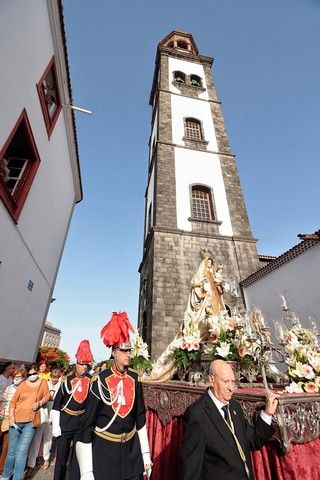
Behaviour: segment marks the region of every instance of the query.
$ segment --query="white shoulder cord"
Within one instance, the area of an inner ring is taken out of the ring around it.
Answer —
[[[61,408],[61,411],[63,411],[66,409],[70,402],[73,397],[74,394],[78,388],[81,383],[81,379],[78,379],[77,383],[75,384],[74,388],[73,388],[69,391],[67,384],[67,380],[66,380],[64,385],[66,389],[66,392],[70,395],[68,400],[66,404]]]
[[[104,401],[104,403],[108,405],[112,405],[111,396],[110,394],[110,397],[107,397],[101,389],[101,388],[105,390],[106,390],[106,392],[110,393],[108,387],[104,386],[99,377],[97,377],[99,392],[101,396],[99,396],[94,392],[92,386],[93,388],[94,383],[92,381],[90,385],[90,390],[93,395],[98,399]]]
[[[123,394],[123,380],[121,379],[118,384],[115,390],[111,394],[109,399],[107,399],[103,392],[102,388],[105,388],[101,381],[99,376],[97,380],[98,383],[98,387],[100,398],[106,405],[110,406],[118,401],[118,405],[116,410],[113,416],[109,422],[105,427],[101,428],[96,426],[95,429],[98,432],[103,432],[107,430],[111,426],[115,420],[120,410],[121,406],[126,404],[124,395]]]

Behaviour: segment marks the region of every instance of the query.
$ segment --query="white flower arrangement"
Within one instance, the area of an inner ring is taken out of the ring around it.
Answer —
[[[131,349],[132,357],[142,357],[146,359],[149,359],[148,347],[147,343],[144,342],[142,338],[138,333],[134,338],[131,343]]]
[[[247,318],[243,316],[237,310],[230,316],[225,312],[220,312],[219,315],[209,316],[207,320],[209,327],[210,337],[204,348],[204,352],[212,354],[214,356],[218,356],[228,360],[238,361],[245,368],[254,367],[255,351],[258,345],[251,337],[251,330],[246,328]]]
[[[310,329],[303,327],[297,317],[294,318],[295,323],[290,329],[282,325],[278,325],[280,338],[285,351],[285,360],[288,367],[288,375],[291,380],[290,384],[285,390],[290,393],[316,393],[320,392],[320,347],[318,337],[318,333],[315,325]]]
[[[195,321],[193,321],[190,317],[189,321],[185,321],[182,333],[184,334],[181,340],[180,347],[184,350],[193,351],[193,350],[197,351],[200,350],[201,344],[201,334],[198,326]]]
[[[143,340],[141,336],[137,333],[131,341],[131,359],[130,364],[132,368],[139,371],[140,373],[148,371],[152,368],[152,363],[149,358],[148,345]]]

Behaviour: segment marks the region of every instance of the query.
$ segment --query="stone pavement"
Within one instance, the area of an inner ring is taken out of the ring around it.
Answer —
[[[41,465],[37,466],[36,466],[32,475],[32,476],[27,479],[30,480],[52,480],[53,478],[54,469],[54,465],[50,465],[50,466],[47,470],[43,470]]]

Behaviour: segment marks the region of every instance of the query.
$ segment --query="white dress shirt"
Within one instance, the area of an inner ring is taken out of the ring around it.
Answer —
[[[224,403],[220,401],[220,400],[216,398],[211,389],[210,387],[208,391],[210,397],[218,409],[222,417],[225,418],[224,412],[222,409],[223,406],[228,404],[228,402]],[[263,421],[269,425],[271,425],[272,421],[272,416],[265,413],[267,412],[261,410],[260,415]]]

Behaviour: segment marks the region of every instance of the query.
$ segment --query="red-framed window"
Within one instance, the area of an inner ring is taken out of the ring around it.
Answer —
[[[211,194],[210,189],[206,187],[202,186],[192,186],[192,215],[194,219],[201,220],[214,220],[213,212],[213,208]]]
[[[0,198],[15,221],[17,222],[20,214],[29,192],[37,170],[40,163],[40,159],[26,111],[24,108],[6,142],[0,152]]]
[[[40,80],[37,86],[41,106],[48,135],[49,139],[50,137],[62,107],[61,105],[60,96],[55,65],[54,56],[50,62]]]

